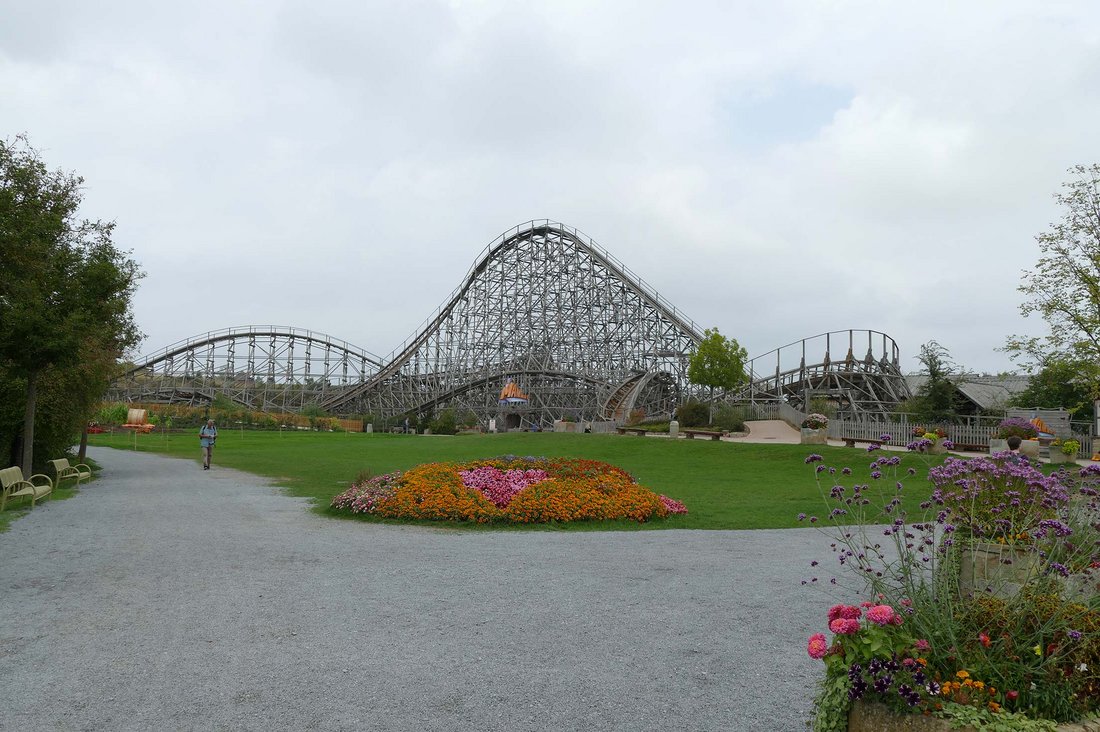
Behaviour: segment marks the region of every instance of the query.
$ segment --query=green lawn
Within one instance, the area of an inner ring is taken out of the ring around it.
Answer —
[[[868,455],[864,449],[713,442],[583,434],[524,433],[492,435],[434,436],[297,432],[243,432],[223,428],[215,451],[214,466],[227,466],[275,479],[293,495],[312,498],[318,511],[329,513],[328,502],[364,470],[375,475],[432,461],[457,461],[508,454],[579,457],[606,461],[630,471],[644,486],[687,503],[689,514],[643,525],[628,521],[569,524],[572,530],[657,528],[742,529],[795,527],[797,513],[821,514],[823,505],[812,467],[803,461],[812,451],[824,455],[829,466],[853,468],[846,481],[868,482],[868,463],[883,452]],[[195,435],[138,435],[137,450],[185,457],[199,466],[199,445]],[[918,475],[907,480],[910,506],[927,497],[926,464],[919,456],[903,455],[903,465],[918,468]],[[90,435],[90,444],[134,450],[134,438],[130,433]],[[892,495],[895,484],[883,480],[883,488]]]

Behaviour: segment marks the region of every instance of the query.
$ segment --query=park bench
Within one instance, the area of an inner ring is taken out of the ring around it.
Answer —
[[[857,443],[866,444],[883,444],[881,440],[868,438],[840,437],[836,439],[844,441],[846,447],[855,447]]]
[[[641,428],[621,427],[616,428],[617,433],[621,435],[632,434],[644,437],[649,433],[649,431]]]
[[[91,468],[85,464],[78,464],[74,466],[70,466],[67,459],[60,459],[48,461],[55,473],[54,484],[59,487],[62,481],[71,478],[76,478],[78,487],[82,479],[90,479],[92,475]]]
[[[53,488],[53,484],[50,478],[43,474],[33,474],[28,481],[23,478],[20,467],[10,467],[0,470],[0,511],[4,510],[7,500],[11,498],[30,496],[32,509],[38,499],[51,493]],[[37,483],[35,479],[41,479]]]
[[[714,440],[718,440],[722,437],[723,433],[718,431],[689,429],[683,429],[681,430],[687,439],[694,439],[697,437]]]

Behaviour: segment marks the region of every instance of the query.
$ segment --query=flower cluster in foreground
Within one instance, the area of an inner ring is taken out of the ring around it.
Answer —
[[[875,598],[860,605],[835,605],[828,611],[828,632],[813,633],[806,646],[809,657],[824,661],[827,671],[817,697],[816,732],[846,729],[848,708],[854,700],[880,701],[900,713],[919,713],[945,717],[978,728],[1039,730],[1100,713],[1100,465],[1046,474],[1018,456],[1002,453],[966,460],[948,458],[943,464],[917,471],[895,452],[870,461],[866,468],[831,468],[821,454],[808,455],[825,502],[819,516],[799,514],[826,534],[838,568],[856,574],[861,596]],[[803,584],[829,587],[846,585],[835,576],[820,584],[817,575]],[[907,445],[910,451],[924,454],[928,441],[922,438]],[[920,480],[913,497],[901,478],[907,475]]]
[[[339,509],[389,518],[428,520],[525,523],[627,518],[642,522],[688,512],[684,504],[640,486],[629,473],[615,466],[596,461],[579,459],[505,456],[500,458],[457,463],[426,463],[401,473],[394,473],[360,482],[333,498],[332,506]]]

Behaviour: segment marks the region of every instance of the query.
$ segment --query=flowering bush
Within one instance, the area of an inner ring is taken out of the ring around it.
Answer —
[[[878,700],[900,712],[933,714],[981,728],[1047,730],[1048,720],[1071,721],[1100,711],[1100,465],[1047,476],[1002,454],[968,461],[950,459],[927,471],[933,487],[930,498],[920,504],[920,514],[911,518],[901,501],[906,487],[898,475],[901,459],[893,454],[872,461],[871,484],[842,485],[838,479],[851,471],[827,467],[820,455],[811,455],[827,511],[826,528],[838,566],[857,573],[868,601],[861,606],[836,605],[828,613],[830,640],[824,632],[811,635],[806,652],[825,663],[826,673],[817,700],[816,730],[846,729],[848,704],[857,699]],[[980,589],[964,586],[961,579],[972,542],[1015,542],[1037,569],[1021,587],[993,583]],[[817,577],[803,584],[819,585]],[[840,584],[834,576],[827,586]]]
[[[827,427],[829,419],[825,415],[818,413],[811,413],[801,423],[801,428],[812,429],[823,429]]]
[[[967,538],[1008,543],[1068,530],[1056,519],[1069,500],[1067,490],[1057,477],[1049,477],[1023,460],[1017,462],[995,457],[982,457],[968,460],[949,458],[929,471],[929,479],[935,487],[931,502],[942,508],[944,541],[947,547],[954,543],[953,533],[959,532]]]
[[[995,433],[996,438],[1001,439],[1007,439],[1008,437],[1017,436],[1024,440],[1031,440],[1036,438],[1038,434],[1036,427],[1029,421],[1018,417],[1006,419],[1000,422]]]
[[[1072,439],[1061,441],[1060,448],[1063,454],[1070,456],[1075,456],[1080,449],[1081,444],[1078,440]]]
[[[333,499],[332,506],[338,509],[390,518],[479,522],[502,521],[520,523],[628,518],[640,521],[688,512],[683,503],[655,493],[639,485],[629,473],[615,466],[591,460],[505,456],[500,458],[459,463],[427,463],[401,473],[394,473],[358,483]]]

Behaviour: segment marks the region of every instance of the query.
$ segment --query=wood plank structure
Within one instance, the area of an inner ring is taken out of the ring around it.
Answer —
[[[142,359],[114,384],[107,398],[132,402],[208,404],[219,394],[249,409],[295,413],[313,406],[335,415],[368,414],[384,417],[433,413],[444,408],[475,412],[484,424],[497,415],[499,391],[510,381],[532,398],[521,416],[522,428],[550,428],[555,420],[625,422],[636,409],[650,416],[668,415],[690,395],[707,396],[687,381],[687,362],[702,338],[702,329],[603,248],[572,226],[538,219],[512,228],[487,246],[455,290],[413,335],[382,358],[320,332],[277,326],[249,326],[206,333],[172,345]],[[749,362],[750,387],[727,398],[806,400],[817,393],[831,396],[852,412],[892,405],[909,394],[897,380],[898,349],[891,338],[876,331],[849,330],[829,333],[789,345]],[[856,343],[881,343],[881,351],[854,358]],[[835,362],[829,354],[846,343],[848,356]],[[802,363],[787,367],[790,354],[801,351]],[[806,358],[822,345],[823,358]]]

